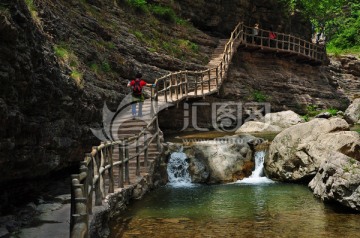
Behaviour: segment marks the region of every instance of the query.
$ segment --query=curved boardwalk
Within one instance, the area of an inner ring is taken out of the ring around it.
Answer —
[[[72,175],[72,181],[71,222],[70,227],[71,237],[88,237],[89,217],[94,206],[101,205],[107,194],[114,192],[115,187],[122,188],[137,182],[139,178],[146,174],[152,162],[162,150],[162,133],[159,128],[157,112],[182,100],[190,98],[205,97],[218,91],[226,75],[233,55],[240,46],[252,50],[260,50],[264,52],[276,52],[286,55],[292,55],[307,62],[314,64],[320,64],[326,60],[326,54],[322,47],[290,35],[277,33],[277,38],[273,40],[268,39],[269,31],[260,29],[257,36],[252,35],[252,28],[239,23],[231,34],[230,38],[219,40],[219,46],[215,49],[210,61],[207,66],[208,70],[198,71],[181,71],[169,74],[156,80],[156,86],[152,91],[150,99],[145,100],[143,107],[143,118],[134,120],[131,117],[130,105],[124,108],[109,121],[107,130],[110,135],[110,139],[103,142],[98,146],[93,147],[91,153],[86,154],[84,160],[81,164],[79,174]]]

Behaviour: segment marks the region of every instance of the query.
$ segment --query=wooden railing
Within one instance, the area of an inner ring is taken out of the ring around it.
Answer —
[[[326,58],[326,53],[324,47],[290,35],[276,32],[277,38],[275,39],[269,39],[269,35],[270,31],[259,29],[257,37],[252,34],[252,28],[239,23],[231,34],[231,36],[225,47],[221,60],[217,66],[201,71],[182,71],[171,73],[160,78],[155,81],[157,86],[155,90],[154,96],[156,100],[175,103],[185,98],[187,99],[193,97],[203,97],[218,91],[222,83],[233,55],[238,45],[249,45],[263,49],[267,49],[278,52],[283,52],[292,53],[306,58],[312,61],[323,62]]]
[[[239,23],[235,28],[226,44],[222,55],[218,63],[215,67],[200,71],[182,71],[171,73],[160,78],[155,81],[156,87],[153,97],[158,101],[169,102],[177,102],[185,98],[187,99],[193,97],[203,97],[218,91],[226,75],[230,63],[237,46],[242,38],[242,28],[243,24]]]
[[[261,29],[258,29],[258,35],[253,35],[253,28],[243,25],[242,30],[243,32],[241,41],[243,45],[248,45],[257,46],[261,48],[266,48],[274,50],[278,52],[285,52],[292,53],[303,56],[310,60],[315,61],[320,63],[328,59],[327,58],[325,48],[323,45],[315,44],[311,42],[305,40],[291,35],[278,32],[273,32],[277,35],[275,39],[269,39],[270,31]]]
[[[114,174],[114,168],[118,169],[117,186],[121,188],[130,183],[129,168],[129,161],[136,158],[136,175],[140,175],[140,155],[144,153],[144,166],[147,166],[148,148],[155,138],[156,139],[157,149],[161,152],[160,133],[157,114],[153,103],[151,104],[152,114],[152,119],[144,129],[138,135],[113,142],[104,142],[92,149],[91,153],[86,154],[83,162],[81,162],[79,174],[72,175],[70,236],[73,238],[84,237],[88,237],[89,216],[92,212],[93,206],[101,205],[107,193],[113,193],[114,191],[116,177]],[[151,100],[174,103],[175,102],[193,97],[203,97],[218,91],[227,73],[228,68],[234,53],[239,44],[256,46],[257,47],[284,51],[301,55],[308,57],[312,60],[321,61],[325,60],[325,52],[323,48],[296,37],[284,34],[277,33],[277,39],[273,40],[269,40],[268,35],[269,31],[259,29],[259,36],[252,36],[252,28],[239,23],[235,28],[224,48],[224,50],[218,61],[214,61],[216,66],[202,71],[181,71],[169,74],[156,80],[156,86],[152,92]],[[135,151],[134,155],[130,155],[129,148],[130,143],[135,146]],[[119,153],[119,157],[118,161],[114,161],[113,155],[116,148]],[[108,189],[106,192],[105,180],[106,176],[108,179]],[[154,133],[148,133],[153,127]],[[148,134],[152,134],[152,137],[148,137]],[[140,145],[142,139],[144,145]],[[95,201],[92,200],[94,195]]]
[[[102,205],[102,202],[106,195],[114,192],[115,184],[117,177],[117,187],[123,188],[125,184],[130,184],[129,163],[130,160],[136,159],[136,175],[140,176],[140,156],[143,154],[144,159],[143,164],[144,168],[148,166],[148,146],[156,139],[157,150],[161,152],[161,132],[159,127],[157,114],[154,114],[153,118],[143,130],[137,135],[115,142],[103,142],[98,146],[93,147],[91,152],[85,155],[85,159],[80,163],[80,173],[72,175],[71,188],[70,237],[76,238],[81,237],[88,237],[89,217],[92,212],[92,207]],[[118,150],[119,157],[116,162],[113,156],[115,148]],[[131,156],[129,148],[135,148],[135,153]],[[106,177],[108,180],[107,189],[106,191],[105,181]],[[113,174],[115,169],[118,171],[118,175]],[[95,199],[93,202],[93,195]]]

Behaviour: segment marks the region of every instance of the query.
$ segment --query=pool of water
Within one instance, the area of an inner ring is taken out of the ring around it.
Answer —
[[[299,237],[359,237],[360,231],[360,214],[349,213],[339,208],[331,207],[316,199],[306,186],[291,184],[276,183],[271,184],[246,185],[242,184],[214,185],[210,186],[200,185],[189,187],[174,187],[168,186],[160,188],[146,195],[142,200],[134,202],[122,216],[112,221],[110,237],[228,237]]]

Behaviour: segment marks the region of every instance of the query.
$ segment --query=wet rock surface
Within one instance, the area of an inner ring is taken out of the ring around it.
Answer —
[[[212,140],[200,142],[195,142],[188,146],[184,146],[184,152],[189,159],[189,171],[193,182],[202,183],[210,183],[208,184],[231,182],[250,176],[254,166],[254,149],[256,145],[261,144],[264,140],[248,135],[242,135],[240,136],[231,136],[216,138]]]

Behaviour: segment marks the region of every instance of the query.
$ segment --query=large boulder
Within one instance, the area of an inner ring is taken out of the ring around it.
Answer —
[[[345,114],[345,118],[349,123],[354,124],[360,124],[360,98],[358,98],[354,100],[350,106],[346,109]]]
[[[357,158],[355,159],[339,152],[332,153],[321,165],[319,171],[309,184],[310,188],[316,196],[320,198],[324,201],[336,201],[347,207],[360,211],[360,164],[359,159],[360,155],[358,147]]]
[[[243,124],[236,132],[237,134],[246,133],[267,133],[271,132],[276,133],[280,132],[286,128],[300,123],[305,121],[299,116],[299,115],[294,112],[290,110],[286,111],[278,112],[274,113],[270,113],[266,114],[263,118],[258,121],[249,121]]]
[[[356,154],[356,148],[360,144],[355,135],[357,132],[344,131],[349,129],[348,123],[344,120],[339,118],[323,119],[319,118],[308,122],[299,124],[286,129],[277,135],[272,142],[269,148],[269,152],[265,159],[264,164],[265,172],[268,177],[275,180],[284,181],[299,181],[312,179],[315,175],[321,163],[334,151],[344,151],[349,150]]]
[[[235,181],[241,179],[250,175],[254,167],[254,147],[262,142],[264,140],[248,135],[243,135],[239,136],[233,136],[218,138],[212,141],[196,142],[184,147],[184,151],[189,159],[189,171],[193,182],[210,183],[219,183]]]

